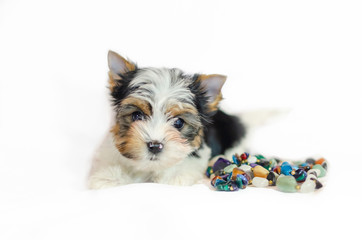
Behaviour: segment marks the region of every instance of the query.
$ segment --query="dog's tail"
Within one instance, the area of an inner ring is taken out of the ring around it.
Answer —
[[[257,109],[259,110],[245,111],[233,115],[237,116],[245,127],[246,133],[245,137],[239,143],[233,147],[227,150],[224,155],[227,159],[231,159],[232,155],[236,153],[241,153],[245,151],[250,152],[250,135],[260,127],[267,125],[286,117],[291,111],[287,109]]]
[[[287,116],[290,112],[290,109],[256,109],[258,110],[247,111],[237,114],[236,115],[240,118],[242,122],[246,127],[247,129],[251,130],[257,127],[259,127],[275,121],[282,118]]]

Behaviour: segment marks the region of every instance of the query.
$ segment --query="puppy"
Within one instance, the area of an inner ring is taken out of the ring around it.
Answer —
[[[89,179],[89,188],[97,189],[139,182],[153,182],[177,185],[192,185],[203,178],[209,160],[214,156],[222,154],[227,150],[239,143],[245,134],[245,128],[236,117],[228,115],[218,109],[218,104],[222,98],[221,89],[226,80],[226,76],[215,74],[210,75],[198,74],[189,75],[176,68],[139,68],[136,64],[109,50],[108,56],[109,76],[109,88],[114,107],[114,123],[108,135],[98,151],[93,164]]]

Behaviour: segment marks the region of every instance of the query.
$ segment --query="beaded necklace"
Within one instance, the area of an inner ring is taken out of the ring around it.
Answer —
[[[216,190],[223,191],[236,191],[240,189],[244,189],[249,185],[257,187],[261,187],[276,186],[279,191],[286,192],[296,192],[298,191],[304,193],[312,192],[323,187],[319,179],[320,178],[325,176],[327,172],[327,161],[323,158],[316,160],[312,158],[308,158],[303,162],[295,162],[291,163],[274,158],[267,159],[262,155],[251,155],[245,152],[241,155],[235,154],[232,157],[232,161],[219,157],[213,165],[208,167],[206,171],[206,176],[212,179],[211,184]]]

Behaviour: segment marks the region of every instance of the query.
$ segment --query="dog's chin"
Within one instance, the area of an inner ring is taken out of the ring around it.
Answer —
[[[159,154],[147,154],[144,156],[140,156],[136,158],[128,158],[126,164],[130,166],[133,170],[143,172],[159,172],[172,167],[180,163],[184,159],[186,158],[188,154],[184,152],[183,153],[175,154],[169,154],[165,153]]]
[[[149,160],[152,161],[158,161],[161,159],[156,155],[151,155],[153,156],[149,157]]]

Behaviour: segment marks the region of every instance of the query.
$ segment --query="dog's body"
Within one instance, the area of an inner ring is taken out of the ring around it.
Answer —
[[[103,188],[137,182],[154,182],[178,185],[192,185],[203,178],[209,159],[213,156],[222,154],[228,149],[240,142],[245,133],[245,129],[236,117],[230,116],[219,110],[217,106],[222,97],[220,91],[227,77],[220,75],[187,75],[178,69],[154,68],[143,68],[139,69],[136,65],[113,52],[109,52],[108,61],[110,69],[109,76],[109,85],[115,108],[115,123],[98,152],[91,171],[89,182],[89,187],[93,189]]]

